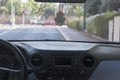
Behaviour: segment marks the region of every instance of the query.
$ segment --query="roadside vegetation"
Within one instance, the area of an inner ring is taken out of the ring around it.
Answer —
[[[27,21],[30,22],[30,20],[36,18],[36,16],[38,17],[42,15],[45,15],[45,17],[48,17],[46,16],[50,14],[45,14],[43,14],[47,12],[45,11],[49,11],[46,13],[55,14],[50,11],[52,10],[54,12],[56,9],[56,5],[54,3],[48,4],[50,3],[37,3],[33,0],[0,0],[0,16],[3,16],[1,17],[0,18],[0,20],[2,20],[2,22],[0,22],[0,24],[7,24],[10,20],[11,22],[11,15],[14,15],[15,16],[16,24],[22,23],[23,13],[25,16],[25,20],[29,20]],[[7,19],[5,18],[8,17]]]
[[[86,16],[87,14],[86,18],[87,16],[86,21],[86,30],[87,32],[92,34],[103,38],[106,39],[108,38],[108,34],[105,33],[108,33],[108,24],[109,20],[113,19],[115,16],[120,16],[120,1],[118,0],[95,0],[91,1],[89,0],[85,3],[87,4],[86,7],[87,8],[86,13],[87,11]],[[67,22],[66,24],[70,27],[81,31],[85,31],[84,28],[84,22],[83,18],[79,18],[78,20],[68,19],[67,18]],[[81,16],[83,16],[82,14]]]
[[[108,34],[105,33],[108,33],[108,29],[109,23],[108,25],[109,20],[113,19],[115,16],[120,16],[120,12],[108,12],[106,13],[99,14],[97,15],[91,16],[86,19],[86,28],[87,32],[88,32],[95,35],[99,36],[106,39],[108,38]],[[67,23],[68,26],[77,30],[84,31],[84,24],[83,20],[68,20]]]

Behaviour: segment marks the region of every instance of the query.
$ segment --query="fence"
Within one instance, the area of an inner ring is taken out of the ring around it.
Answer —
[[[8,24],[8,23],[11,19],[11,15],[8,15],[0,14],[0,24]],[[22,24],[23,17],[21,16],[17,16],[16,14],[15,19],[15,23],[18,24]],[[25,18],[25,23],[28,24],[30,23],[30,21],[27,17],[26,15]]]
[[[109,39],[108,37],[109,41],[117,42],[120,42],[120,16],[116,16],[115,18],[114,16],[114,19],[109,21]]]

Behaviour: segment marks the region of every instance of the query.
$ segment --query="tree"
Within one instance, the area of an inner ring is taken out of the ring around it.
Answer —
[[[5,5],[8,0],[0,0],[0,6],[5,6]]]
[[[19,0],[13,0],[13,5],[15,9],[15,14],[17,15],[21,15],[23,11],[28,10],[26,11],[30,14],[37,14],[43,11],[43,9],[47,6],[46,3],[42,3],[40,4],[33,1],[35,0],[28,0],[28,2],[27,3],[23,3],[21,0],[17,1]],[[11,14],[11,0],[0,0],[0,4],[3,4],[1,5],[0,6],[0,12],[4,12],[8,14]]]
[[[55,9],[53,8],[45,8],[44,11],[44,15],[46,18],[46,19],[50,16],[55,16]]]
[[[86,10],[87,8],[87,13],[90,13],[88,14],[93,15],[104,12],[104,13],[108,11],[118,11],[120,8],[120,0],[87,0],[86,5],[87,3]]]
[[[102,0],[101,10],[102,12],[113,11],[118,11],[120,8],[120,0]]]
[[[68,3],[66,4],[67,10],[66,8],[67,12],[67,15],[76,16],[80,17],[81,16],[83,11],[81,10],[83,10],[82,5],[83,4],[77,3],[72,4],[74,3]]]
[[[83,11],[82,6],[78,5],[77,4],[75,12],[75,16],[79,17],[83,16]]]
[[[8,8],[7,10],[6,5],[8,1],[9,0],[0,0],[0,13],[8,13]]]
[[[37,3],[33,1],[35,0],[29,0],[28,5],[28,6],[30,9],[30,14],[43,14],[45,8],[51,7],[52,8],[56,7],[56,5],[52,3]]]
[[[0,6],[0,13],[2,13],[3,12],[7,14],[11,14],[11,0],[1,0],[6,2],[4,2],[4,5]],[[21,14],[21,10],[23,7],[23,3],[17,0],[13,0],[13,5],[15,9],[14,8],[14,13],[17,15]],[[2,3],[3,3],[3,2],[2,1]],[[4,7],[4,8],[3,9],[3,7]]]
[[[87,13],[91,14],[89,15],[94,15],[100,13],[101,1],[102,0],[87,0],[86,3],[86,7]],[[106,1],[107,1],[108,0],[106,0]]]

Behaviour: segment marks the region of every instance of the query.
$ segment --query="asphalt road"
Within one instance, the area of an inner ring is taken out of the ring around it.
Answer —
[[[6,29],[2,30],[4,29],[0,29],[0,39],[11,40],[67,40],[82,41],[101,41],[100,39],[96,38],[84,33],[71,29],[66,26],[48,26],[32,25],[33,26],[29,25],[20,25],[18,26],[14,26],[14,28],[10,28],[5,30]]]

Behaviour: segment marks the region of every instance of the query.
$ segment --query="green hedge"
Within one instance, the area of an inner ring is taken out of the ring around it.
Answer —
[[[86,26],[89,33],[91,33],[104,38],[107,39],[108,38],[108,34],[106,33],[108,33],[109,25],[109,20],[114,19],[115,16],[119,16],[120,14],[120,12],[109,12],[107,13],[101,14],[94,17],[93,19],[87,20],[87,26]]]
[[[77,21],[67,21],[67,25],[72,28],[79,30],[79,27],[80,21],[76,20]]]
[[[92,16],[88,18],[87,18],[86,22],[87,20],[86,25],[87,31],[92,34],[99,36],[106,39],[108,38],[108,34],[105,33],[108,33],[108,27],[109,23],[108,25],[109,20],[113,19],[115,16],[120,16],[120,12],[106,12],[108,13],[97,14],[99,15]],[[68,26],[78,30],[83,30],[83,26],[84,28],[83,23],[84,25],[83,21],[84,20],[78,21],[76,21],[68,20],[67,24]]]

